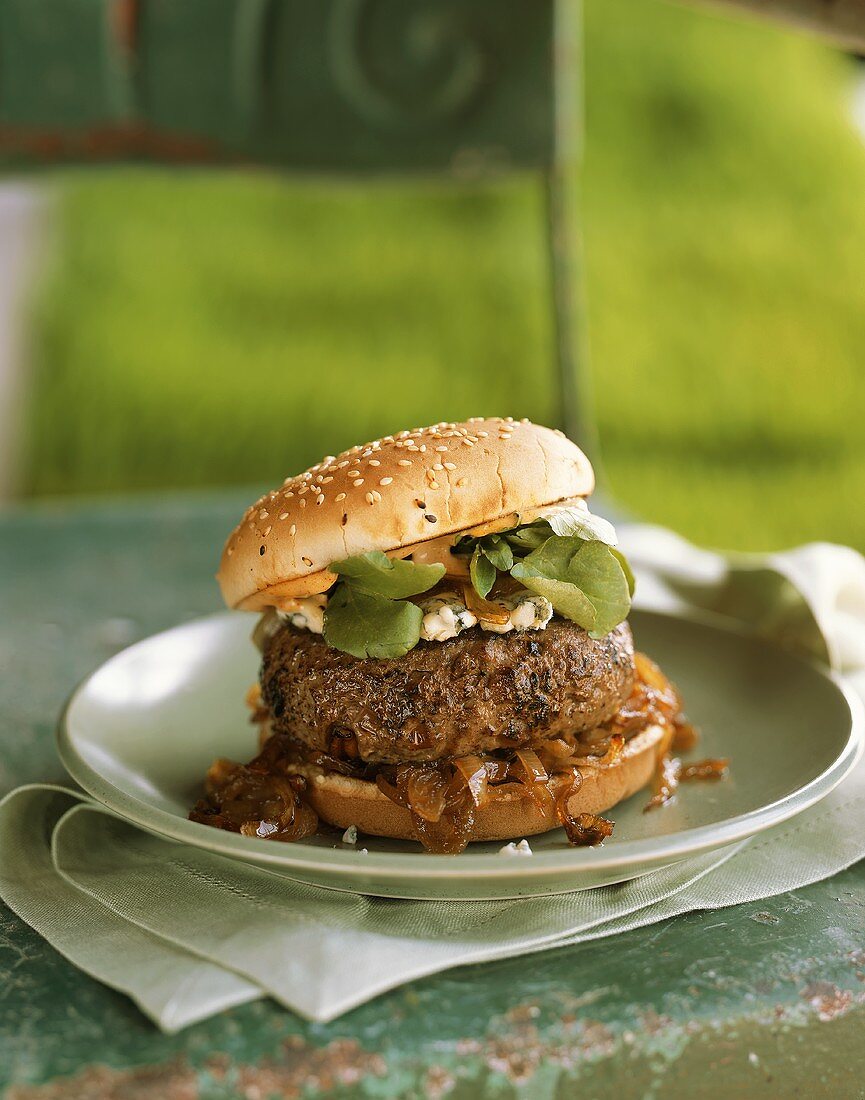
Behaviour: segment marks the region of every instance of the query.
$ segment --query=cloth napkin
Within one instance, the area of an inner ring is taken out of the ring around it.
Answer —
[[[832,875],[865,856],[865,763],[860,762],[848,778],[821,803],[757,837],[621,884],[547,898],[492,902],[419,902],[372,898],[325,890],[144,833],[72,789],[46,786],[21,787],[0,802],[0,897],[79,969],[129,995],[162,1030],[171,1033],[231,1006],[267,995],[308,1019],[325,1022],[391,988],[433,972],[612,935],[696,909],[722,907],[782,893]],[[865,698],[865,560],[849,548],[817,543],[777,555],[725,557],[698,549],[663,529],[632,524],[621,529],[622,543],[638,575],[638,606],[669,610],[697,607],[742,620],[766,636],[830,663]]]

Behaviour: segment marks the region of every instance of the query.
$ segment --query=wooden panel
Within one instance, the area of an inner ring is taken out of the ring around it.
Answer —
[[[0,155],[31,159],[104,159],[239,160],[294,169],[341,172],[444,169],[469,174],[500,167],[545,165],[552,159],[554,144],[553,76],[554,0],[228,0],[0,0],[0,125]]]

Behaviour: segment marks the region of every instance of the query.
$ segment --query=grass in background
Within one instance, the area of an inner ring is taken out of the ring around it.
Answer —
[[[491,411],[550,419],[549,336],[539,196],[525,181],[466,193],[420,184],[322,188],[266,175],[124,172],[64,177],[60,256],[37,316],[37,370],[31,404],[27,491],[41,493],[274,481],[343,446],[406,425]],[[844,59],[801,37],[645,0],[589,0],[586,32],[588,136],[583,187],[592,364],[605,460],[615,494],[635,511],[709,543],[754,549],[826,536],[865,547],[865,431],[865,371],[865,151],[843,115],[851,75]]]

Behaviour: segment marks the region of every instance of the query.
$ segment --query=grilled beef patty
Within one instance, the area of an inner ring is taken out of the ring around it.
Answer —
[[[328,646],[321,636],[284,625],[265,642],[261,678],[263,700],[271,714],[273,732],[285,734],[311,749],[327,752],[334,736],[355,739],[361,760],[380,763],[430,760],[537,744],[547,738],[593,728],[612,717],[628,697],[635,677],[631,630],[625,622],[601,640],[594,640],[575,623],[555,617],[544,630],[495,635],[473,627],[447,642],[422,642],[400,659],[357,658]]]

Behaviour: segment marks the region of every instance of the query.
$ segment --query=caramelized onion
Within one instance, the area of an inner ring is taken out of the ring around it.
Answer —
[[[515,760],[516,776],[525,787],[536,806],[541,812],[547,812],[552,796],[549,787],[549,776],[536,752],[532,749],[520,748],[515,751]]]
[[[511,610],[499,603],[482,598],[471,585],[463,585],[462,588],[464,601],[468,609],[479,619],[499,625],[505,625],[510,618]]]
[[[397,770],[396,788],[404,795],[413,815],[417,815],[429,822],[439,822],[446,807],[450,776],[446,774],[444,768],[437,766],[425,766],[402,765]]]
[[[680,770],[680,760],[663,753],[660,759],[654,782],[655,793],[644,808],[644,812],[666,804],[674,795],[678,786]]]
[[[681,765],[678,781],[683,782],[694,780],[715,780],[723,778],[728,774],[729,764],[727,758],[717,758],[698,761],[685,765]]]
[[[531,749],[520,748],[515,751],[515,758],[523,767],[526,781],[531,784],[546,782],[549,777],[536,752]]]
[[[474,755],[454,759],[453,763],[456,770],[462,777],[471,795],[475,807],[483,806],[488,800],[488,774],[486,766],[480,756]]]
[[[618,733],[612,735],[609,740],[606,751],[603,757],[597,761],[597,766],[602,767],[612,766],[618,762],[623,753],[625,741],[623,735]]]
[[[378,789],[397,805],[407,807],[408,805],[406,798],[386,776],[383,772],[379,772],[375,777],[375,781]]]
[[[224,760],[217,760],[208,772],[205,785],[206,796],[198,802],[190,814],[192,820],[249,836],[286,841],[298,840],[315,833],[318,826],[317,814],[299,797],[304,785],[299,781]]]
[[[483,762],[487,773],[488,782],[494,784],[499,784],[508,780],[510,769],[510,762],[494,757],[490,757]]]
[[[681,752],[686,752],[694,748],[699,741],[699,734],[695,727],[685,720],[683,716],[679,715],[673,721],[674,732],[672,746],[674,750]]]
[[[614,827],[613,822],[598,815],[582,813],[562,822],[571,844],[575,846],[596,846],[612,834]]]

